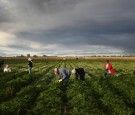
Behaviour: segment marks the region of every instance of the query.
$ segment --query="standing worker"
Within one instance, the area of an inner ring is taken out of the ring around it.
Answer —
[[[61,84],[61,87],[62,89],[67,87],[69,82],[69,79],[71,74],[69,69],[65,68],[55,68],[54,70],[54,74],[57,75],[58,75],[58,80]]]
[[[33,63],[31,58],[28,58],[28,69],[30,75],[32,72]]]
[[[106,60],[106,62],[104,66],[105,72],[104,76],[105,75],[106,76],[110,75],[114,75],[115,72],[113,68],[111,62],[110,64],[109,60]]]

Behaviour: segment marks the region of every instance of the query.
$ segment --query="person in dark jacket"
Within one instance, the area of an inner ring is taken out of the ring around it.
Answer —
[[[54,70],[54,74],[57,75],[58,75],[58,81],[61,83],[62,87],[67,87],[69,82],[69,79],[71,74],[69,69],[65,68],[55,68]]]
[[[28,69],[30,75],[32,72],[33,63],[31,58],[28,58]]]
[[[85,72],[84,68],[75,68],[70,72],[76,77],[74,78],[78,80],[79,77],[80,79],[81,80],[85,80],[85,76],[86,70]]]

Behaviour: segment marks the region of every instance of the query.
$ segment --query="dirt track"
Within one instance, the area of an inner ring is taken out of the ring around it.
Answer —
[[[98,57],[84,56],[70,56],[64,57],[50,56],[46,57],[48,58],[42,57],[30,57],[34,60],[42,59],[47,60],[45,59],[50,60],[61,60],[63,59],[66,60],[64,59],[71,60],[73,59],[74,60],[107,60],[105,59],[114,60],[135,60],[135,57],[108,57],[110,56],[106,57]],[[28,57],[0,57],[0,59],[26,59],[26,61]]]
[[[103,60],[107,59],[116,60],[135,60],[135,57],[87,57],[89,58],[86,57],[85,59],[89,59],[102,60],[103,58]]]

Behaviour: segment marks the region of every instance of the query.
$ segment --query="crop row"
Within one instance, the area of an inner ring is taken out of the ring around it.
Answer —
[[[113,64],[117,71],[115,76],[108,78],[103,77],[103,67],[104,61],[71,61],[66,60],[62,61],[37,62],[34,64],[33,73],[32,75],[28,75],[27,68],[22,68],[17,71],[16,69],[26,65],[19,63],[12,64],[15,71],[11,73],[1,73],[3,76],[0,77],[0,86],[2,87],[0,90],[0,113],[3,115],[7,114],[14,115],[22,115],[26,114],[33,115],[37,115],[41,114],[50,115],[68,114],[70,115],[79,114],[90,115],[97,114],[124,115],[128,115],[135,114],[135,88],[134,90],[135,84],[135,76],[131,72],[132,70],[131,65],[135,62],[125,62],[127,67],[123,66],[124,62],[120,62],[116,65],[117,62],[113,61]],[[65,92],[61,91],[60,86],[57,80],[57,77],[53,73],[53,69],[56,67],[66,67],[71,70],[74,68],[81,67],[85,68],[87,72],[85,78],[86,76],[86,81],[75,80],[73,75],[71,75],[69,85]]]

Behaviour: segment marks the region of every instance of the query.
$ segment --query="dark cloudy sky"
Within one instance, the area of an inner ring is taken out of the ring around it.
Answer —
[[[118,54],[116,55],[131,54],[135,54],[135,6],[135,0],[0,0],[0,55],[3,56],[19,55],[23,54],[25,55],[30,53],[32,56],[33,54],[40,55],[58,55],[62,56],[69,55],[97,55],[104,54],[111,55]]]

